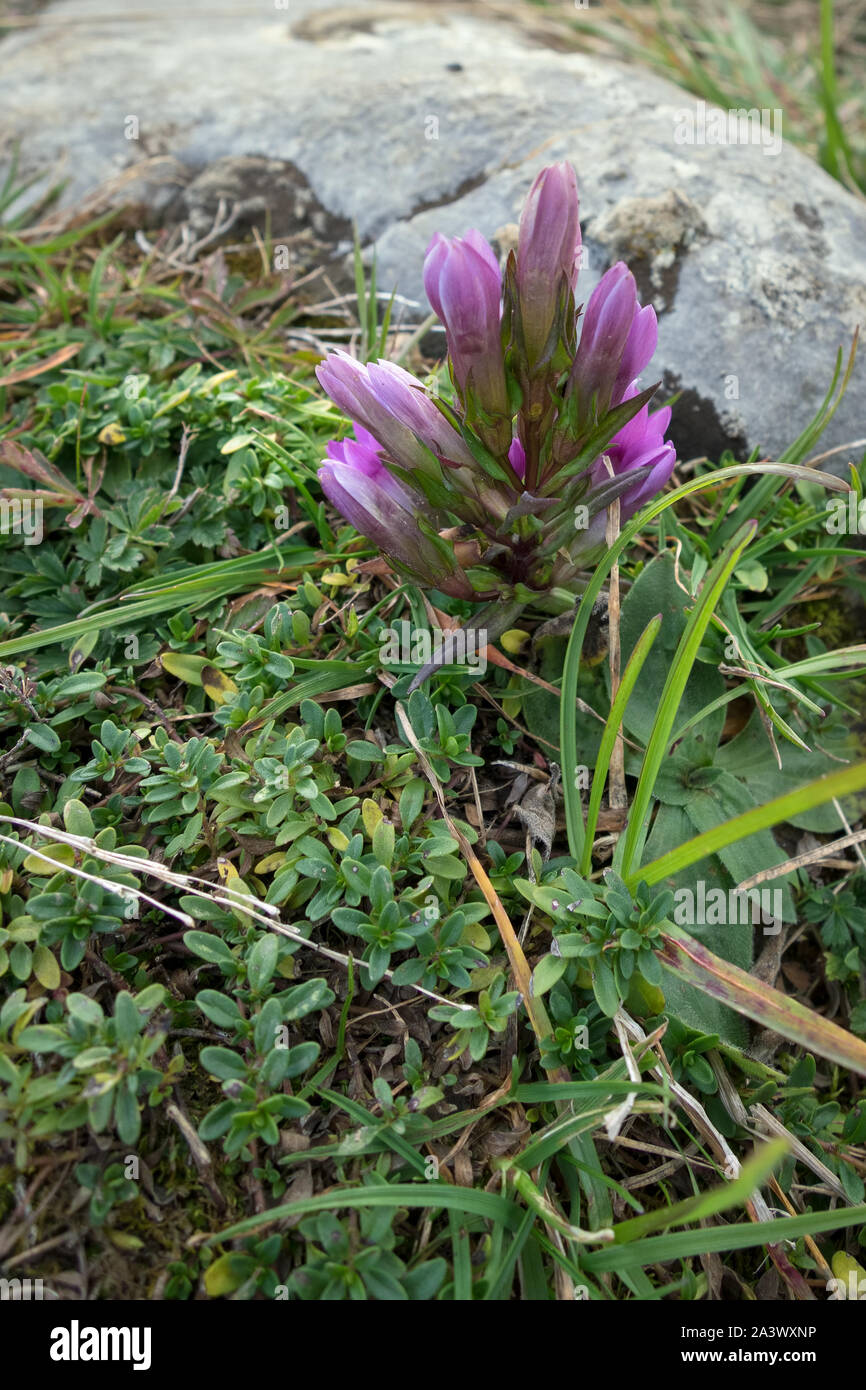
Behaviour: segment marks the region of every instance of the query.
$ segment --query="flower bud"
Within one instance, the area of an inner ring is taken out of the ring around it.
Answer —
[[[520,219],[516,271],[517,296],[528,365],[531,370],[543,356],[549,341],[560,299],[563,277],[569,289],[574,290],[577,278],[581,240],[578,212],[578,193],[574,168],[564,161],[541,171],[532,185]]]
[[[492,249],[480,233],[472,229],[464,237],[450,239],[436,233],[428,246],[424,269],[424,284],[430,302],[445,328],[449,354],[458,386],[464,397],[471,391],[480,410],[490,416],[503,416],[509,411],[501,336],[501,273]]]

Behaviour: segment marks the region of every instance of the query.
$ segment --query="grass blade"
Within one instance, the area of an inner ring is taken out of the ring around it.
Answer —
[[[866,1042],[804,1006],[791,996],[785,995],[714,954],[680,928],[673,927],[662,934],[664,945],[658,954],[662,964],[680,979],[694,986],[755,1022],[780,1034],[808,1051],[816,1052],[841,1066],[866,1076]]]
[[[784,821],[833,799],[851,795],[866,788],[866,761],[825,776],[730,819],[690,839],[680,846],[625,876],[628,886],[633,889],[641,879],[651,886],[744,837]]]
[[[592,786],[587,814],[584,851],[579,872],[585,877],[590,871],[592,847],[610,760],[628,701],[644,663],[658,633],[663,618],[661,612],[652,619],[641,635],[623,672],[622,679],[603,731],[592,781]]]
[[[700,598],[693,609],[679,643],[660,700],[630,811],[625,833],[613,861],[627,879],[632,866],[642,853],[648,831],[653,789],[670,744],[674,722],[701,642],[729,578],[755,531],[756,523],[751,521],[741,528],[722,553],[705,579]]]
[[[582,1264],[592,1273],[615,1272],[620,1275],[624,1270],[648,1266],[660,1261],[668,1261],[705,1253],[730,1251],[768,1244],[776,1244],[786,1239],[795,1240],[802,1236],[844,1229],[860,1225],[866,1220],[866,1205],[841,1210],[815,1213],[763,1222],[728,1225],[649,1238],[626,1245],[615,1245],[582,1255]]]
[[[320,1211],[374,1207],[445,1209],[472,1214],[502,1225],[512,1231],[519,1230],[524,1214],[522,1208],[507,1198],[478,1189],[459,1187],[436,1181],[426,1181],[422,1183],[385,1184],[332,1191],[275,1207],[238,1222],[211,1236],[205,1241],[206,1245],[231,1240],[288,1218]]]
[[[691,1221],[697,1222],[749,1201],[753,1193],[773,1172],[788,1152],[787,1140],[778,1139],[759,1146],[749,1159],[743,1164],[737,1177],[726,1183],[673,1204],[621,1222],[613,1227],[615,1243],[624,1244],[657,1230]]]

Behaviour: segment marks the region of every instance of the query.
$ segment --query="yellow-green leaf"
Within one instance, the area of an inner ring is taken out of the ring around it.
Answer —
[[[51,868],[42,856],[52,860],[60,865],[68,867],[74,863],[74,850],[71,845],[61,844],[47,844],[40,847],[40,855],[30,854],[24,860],[22,866],[26,872],[43,875],[51,874]]]
[[[286,854],[282,851],[269,854],[255,864],[254,869],[257,874],[269,874],[278,870],[284,863],[286,859]]]
[[[228,1294],[239,1288],[246,1275],[238,1269],[236,1258],[233,1254],[228,1253],[218,1258],[205,1272],[204,1279],[206,1291],[209,1297],[220,1297]]]
[[[68,663],[71,671],[76,672],[93,651],[99,640],[100,636],[99,631],[93,631],[83,634],[75,640],[69,652]]]
[[[160,663],[167,672],[188,684],[203,687],[207,695],[217,704],[222,704],[233,695],[237,693],[237,686],[233,680],[215,667],[207,657],[167,651],[160,654]]]
[[[60,987],[61,976],[60,967],[53,953],[45,946],[40,944],[36,946],[33,956],[33,972],[39,982],[45,989],[53,991]]]
[[[242,433],[232,437],[221,447],[220,452],[223,455],[230,455],[247,446],[255,442],[255,435],[248,433]]]
[[[748,588],[753,591],[762,592],[767,588],[769,577],[766,569],[758,560],[747,557],[738,564],[734,570],[734,576]]]
[[[98,442],[111,446],[116,446],[126,442],[127,437],[123,429],[118,422],[111,422],[102,429],[98,436]]]
[[[243,880],[232,862],[221,857],[217,862],[217,868],[220,879],[227,889],[231,890],[230,899],[232,903],[231,912],[245,925],[249,925],[251,919],[249,915],[237,901],[235,895],[241,894],[251,899],[253,906],[258,900],[249,885]]]
[[[479,923],[471,922],[466,924],[461,936],[461,944],[474,947],[483,952],[489,951],[492,943],[490,935]]]
[[[362,821],[367,835],[371,840],[376,829],[383,819],[383,812],[377,803],[371,799],[367,798],[362,802]]]
[[[519,629],[511,629],[502,634],[500,640],[500,644],[505,651],[511,655],[519,654],[529,639],[529,633]]]
[[[202,671],[211,664],[209,658],[168,651],[160,654],[159,660],[165,671],[189,684],[202,686]]]
[[[231,369],[217,373],[205,381],[198,389],[196,394],[202,396],[207,394],[229,380],[237,376],[237,369]]]
[[[206,693],[218,706],[224,703],[233,695],[237,694],[238,688],[234,681],[211,664],[202,668],[201,677],[201,682]]]
[[[154,413],[154,418],[157,418],[169,412],[188,398],[190,394],[190,389],[188,388],[173,396],[158,409]]]
[[[843,1251],[838,1251],[833,1254],[831,1261],[832,1272],[835,1277],[848,1283],[852,1274],[858,1285],[861,1279],[866,1286],[866,1271],[854,1257]]]
[[[133,1252],[144,1248],[144,1241],[133,1234],[112,1228],[106,1228],[106,1233],[113,1244],[120,1250]]]

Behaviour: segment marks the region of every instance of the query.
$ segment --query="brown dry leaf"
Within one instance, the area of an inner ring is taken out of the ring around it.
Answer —
[[[61,365],[76,355],[84,343],[70,343],[60,348],[48,357],[24,367],[10,372],[0,379],[0,388],[9,386],[32,379]]]
[[[287,1204],[297,1201],[305,1200],[313,1196],[314,1189],[312,1167],[311,1162],[300,1165],[283,1195],[282,1201]],[[303,1213],[287,1218],[285,1225],[289,1228],[296,1227],[303,1218]]]
[[[812,982],[809,973],[799,964],[795,962],[783,962],[781,969],[783,974],[794,986],[799,993],[806,993]]]
[[[464,1149],[454,1155],[453,1168],[456,1185],[468,1188],[474,1186],[474,1171],[471,1159]]]
[[[556,801],[553,780],[549,779],[544,783],[535,783],[529,787],[518,805],[514,806],[514,813],[524,827],[534,847],[538,847],[545,861],[549,857],[555,836],[556,826]]]

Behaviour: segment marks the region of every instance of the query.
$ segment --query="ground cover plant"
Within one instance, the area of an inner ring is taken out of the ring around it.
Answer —
[[[842,477],[820,470],[820,433],[846,384],[854,352],[830,363],[823,411],[780,460],[675,460],[651,373],[655,317],[638,303],[627,267],[614,267],[579,313],[574,174],[559,165],[541,175],[528,200],[516,256],[503,267],[476,235],[430,246],[427,289],[449,335],[449,363],[424,359],[417,334],[395,334],[359,264],[346,356],[284,346],[287,325],[322,333],[341,321],[300,294],[267,245],[223,247],[182,268],[103,219],[7,229],[0,265],[4,352],[0,470],[4,588],[0,642],[0,1143],[3,1277],[40,1278],[62,1296],[322,1300],[671,1300],[856,1297],[864,1288],[866,1121],[858,1080],[866,1073],[863,686],[862,459]]]

